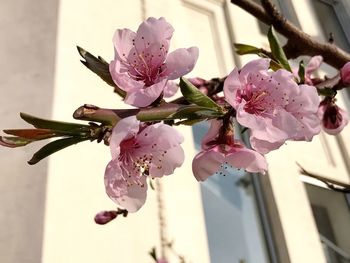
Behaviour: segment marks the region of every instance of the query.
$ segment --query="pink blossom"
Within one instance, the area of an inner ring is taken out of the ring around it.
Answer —
[[[105,174],[105,183],[106,191],[109,197],[118,204],[126,209],[130,212],[135,212],[145,204],[147,187],[146,179],[149,175],[153,178],[172,174],[175,168],[180,167],[184,160],[184,153],[180,145],[183,141],[183,136],[173,128],[167,125],[160,123],[148,126],[140,122],[133,116],[120,120],[114,128],[111,136],[110,145],[112,159],[107,166]]]
[[[125,101],[128,104],[139,107],[144,107],[149,105],[161,96],[168,81],[176,79],[186,74],[192,70],[198,58],[198,47],[192,47],[187,49],[183,48],[178,49],[168,54],[169,45],[174,29],[163,17],[158,19],[150,17],[140,25],[136,33],[128,29],[117,30],[114,36],[113,40],[115,51],[115,58],[110,64],[109,70],[114,81],[117,85],[127,93]]]
[[[333,135],[339,134],[348,123],[348,114],[347,112],[336,105],[334,99],[326,97],[320,104],[318,113],[319,117],[322,121],[321,120],[323,130],[327,133]]]
[[[348,62],[341,68],[340,73],[343,84],[348,85],[350,85],[350,62]]]
[[[255,151],[249,149],[237,140],[233,141],[233,138],[228,138],[224,141],[219,140],[220,129],[222,125],[222,121],[212,120],[211,122],[211,126],[208,132],[204,137],[202,141],[202,151],[196,155],[192,163],[192,170],[195,177],[198,181],[204,181],[210,176],[214,174],[226,175],[227,170],[229,167],[242,168],[249,172],[258,173],[256,172],[265,173],[267,170],[267,163],[264,156]]]
[[[164,259],[157,259],[156,263],[168,263],[168,261]]]
[[[302,140],[311,141],[314,135],[320,133],[320,123],[317,114],[319,102],[319,98],[315,87],[307,85],[296,85],[293,74],[283,69],[278,70],[275,72],[268,71],[270,59],[258,59],[248,63],[240,71],[236,68],[230,73],[224,83],[224,92],[226,100],[237,112],[237,121],[242,125],[250,129],[250,142],[253,148],[259,152],[264,154],[270,151],[278,148],[287,140]]]

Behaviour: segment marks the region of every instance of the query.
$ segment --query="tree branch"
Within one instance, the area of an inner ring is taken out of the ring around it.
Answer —
[[[267,25],[272,25],[280,33],[288,39],[287,45],[283,48],[288,58],[295,58],[302,55],[310,55],[308,56],[322,55],[326,63],[338,69],[340,69],[346,62],[350,61],[350,54],[330,43],[322,43],[313,39],[307,34],[302,31],[289,21],[279,12],[274,4],[269,0],[261,0],[262,6],[253,2],[252,0],[231,0],[231,3],[240,7]]]
[[[345,193],[350,193],[350,185],[348,184],[343,183],[335,181],[331,179],[325,178],[309,172],[302,167],[301,166],[301,165],[297,163],[300,169],[300,173],[304,175],[318,180],[322,182],[330,189],[338,192]]]

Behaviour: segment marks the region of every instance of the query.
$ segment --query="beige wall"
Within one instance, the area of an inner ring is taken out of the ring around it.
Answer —
[[[110,157],[108,149],[103,145],[84,143],[57,153],[50,159],[48,170],[46,161],[30,168],[25,163],[38,146],[14,150],[0,148],[2,171],[0,179],[0,199],[2,210],[0,214],[0,263],[25,262],[39,262],[41,253],[43,263],[68,262],[150,262],[147,253],[152,246],[160,244],[155,191],[150,191],[147,203],[139,212],[105,226],[94,225],[93,216],[100,210],[116,208],[104,193],[103,176],[105,167]],[[57,2],[50,1],[31,3],[18,0],[3,2],[0,11],[0,27],[5,33],[5,40],[0,43],[0,85],[4,96],[0,96],[1,128],[21,127],[17,112],[22,111],[49,118],[52,109],[52,118],[70,121],[72,113],[78,106],[87,103],[109,108],[124,107],[119,99],[105,83],[86,69],[80,62],[75,45],[79,45],[96,55],[100,55],[108,61],[113,57],[112,36],[116,28],[124,27],[136,29],[142,18],[141,0],[124,1],[106,0],[100,1],[60,0],[57,40],[56,43],[56,18]],[[269,176],[292,263],[324,262],[323,254],[305,190],[299,176],[296,160],[306,167],[317,171],[322,167],[321,175],[337,174],[343,182],[348,179],[345,165],[335,139],[322,136],[315,139],[314,144],[290,143],[267,157],[270,163]],[[224,15],[224,11],[230,14],[235,41],[266,46],[266,38],[260,35],[255,20],[236,7],[230,6],[227,10],[222,4],[226,1],[178,0],[146,0],[147,16],[165,16],[176,28],[172,48],[197,44],[202,49],[198,63],[193,75],[223,76],[233,68],[233,55]],[[191,158],[195,155],[190,128],[182,128],[186,141],[187,162],[175,175],[161,180],[163,185],[168,239],[174,239],[176,249],[192,262],[207,263],[209,259],[203,214],[198,183],[191,176]],[[304,17],[309,11],[307,1],[294,0],[298,14]],[[311,33],[318,27],[301,19],[302,28]],[[213,40],[208,42],[209,34],[214,34]],[[214,61],[214,65],[208,66],[207,61]],[[250,25],[248,35],[245,25]],[[241,60],[245,62],[250,58],[245,57]],[[321,159],[324,166],[318,165]],[[45,192],[47,174],[47,192]]]
[[[0,114],[1,118],[0,129],[28,127],[19,117],[19,112],[25,112],[45,117],[50,117],[53,92],[53,86],[58,0],[40,0],[36,1],[16,0],[2,0],[0,4],[0,30],[1,34],[0,49]],[[40,262],[42,246],[43,222],[47,173],[47,162],[45,161],[35,166],[29,166],[27,162],[38,146],[34,145],[19,149],[9,149],[0,147],[0,262],[5,263],[23,262],[30,263]]]

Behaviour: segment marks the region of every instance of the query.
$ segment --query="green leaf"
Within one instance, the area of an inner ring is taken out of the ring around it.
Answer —
[[[28,164],[32,165],[37,163],[43,159],[54,153],[72,145],[87,140],[87,138],[81,138],[69,137],[71,138],[67,138],[59,139],[55,141],[49,143],[43,147],[33,155],[33,157],[28,162]]]
[[[35,140],[18,137],[6,136],[0,136],[0,145],[6,147],[12,148],[21,147],[26,145],[34,141]]]
[[[40,118],[24,113],[20,113],[21,118],[28,123],[33,125],[35,127],[41,129],[49,129],[59,131],[65,131],[63,132],[69,131],[78,133],[86,131],[84,132],[89,131],[90,127],[90,126],[82,124],[57,121],[44,119]]]
[[[300,83],[305,83],[305,66],[303,60],[299,63],[298,75],[300,79]]]
[[[291,72],[292,72],[291,68],[288,62],[288,60],[281,46],[274,30],[272,26],[269,29],[268,33],[267,35],[270,46],[271,52],[273,56],[283,67],[285,69]]]
[[[234,46],[236,49],[236,53],[240,55],[253,54],[255,54],[261,57],[267,58],[265,57],[272,58],[272,54],[266,50],[261,48],[260,48],[250,45],[238,43],[235,43]]]
[[[191,83],[186,79],[184,78],[180,78],[180,88],[183,95],[186,99],[186,100],[199,106],[202,106],[208,108],[216,109],[216,110],[221,112],[221,107],[212,100],[212,99],[205,95],[201,92]]]
[[[217,110],[210,108],[202,107],[194,105],[186,105],[181,108],[174,113],[168,116],[167,119],[191,119],[191,117],[210,117],[217,116],[219,117],[223,115],[223,113],[217,111]]]
[[[261,52],[261,49],[254,46],[249,45],[245,44],[238,43],[234,43],[234,47],[236,48],[236,53],[240,55],[251,54],[257,54]]]
[[[115,92],[122,97],[125,98],[126,94],[125,91],[121,90],[114,82],[111,76],[109,69],[109,65],[102,57],[98,56],[98,58],[97,58],[82,48],[78,46],[77,47],[78,51],[80,55],[85,59],[80,61],[85,65],[85,66],[96,74],[101,78],[109,85],[113,87]]]

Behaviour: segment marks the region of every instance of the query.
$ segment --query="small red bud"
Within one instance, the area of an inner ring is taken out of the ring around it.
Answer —
[[[94,219],[97,224],[103,225],[107,223],[108,223],[116,218],[118,214],[117,211],[102,211],[97,214],[96,214]]]

